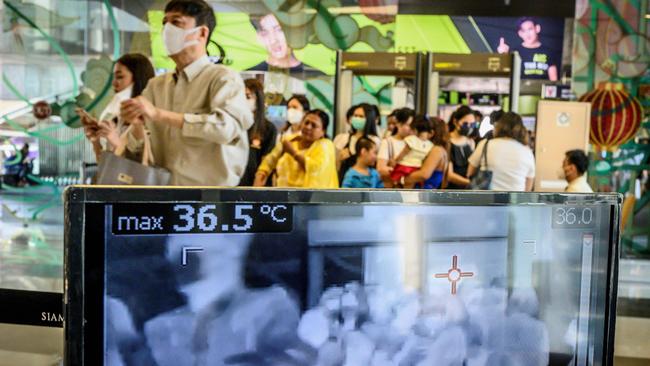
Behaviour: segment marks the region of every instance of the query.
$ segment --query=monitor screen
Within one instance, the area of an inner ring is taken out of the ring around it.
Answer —
[[[95,342],[94,360],[107,365],[592,365],[607,364],[612,310],[610,281],[615,261],[618,196],[528,194],[380,192],[308,192],[293,196],[289,190],[272,195],[243,190],[190,200],[173,200],[174,191],[147,202],[106,194],[106,202],[86,203],[84,224],[85,274],[85,313],[91,324],[84,334]],[[70,272],[75,272],[74,260],[68,258]]]
[[[560,80],[562,73],[563,46],[565,31],[565,19],[560,17],[474,17],[473,21],[482,40],[488,45],[488,49],[499,53],[518,52],[521,58],[521,78],[526,79],[538,79],[556,81]]]

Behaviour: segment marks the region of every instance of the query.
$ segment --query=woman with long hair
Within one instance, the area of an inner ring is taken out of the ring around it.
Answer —
[[[448,170],[448,187],[452,189],[466,189],[469,184],[469,179],[467,178],[468,160],[475,148],[475,141],[469,137],[476,127],[476,117],[473,110],[467,106],[460,106],[452,115],[449,121],[448,126],[450,133],[450,162]]]
[[[92,144],[97,161],[104,150],[112,151],[114,147],[120,145],[120,135],[126,127],[118,118],[120,111],[120,105],[122,101],[139,96],[145,88],[149,80],[155,76],[153,66],[147,57],[141,54],[126,54],[119,58],[114,65],[112,85],[115,94],[97,120],[82,110],[77,110],[84,128],[86,136]]]
[[[441,118],[433,117],[434,118],[428,119],[433,131],[431,140],[434,146],[425,159],[420,169],[412,173],[405,178],[405,185],[421,184],[421,187],[425,189],[437,189],[446,188],[447,184],[447,177],[449,161],[450,140],[447,125]],[[427,119],[427,117],[421,116],[415,118],[422,118]]]
[[[245,91],[248,105],[254,116],[254,123],[248,131],[249,145],[249,158],[247,166],[239,185],[242,186],[252,186],[254,182],[256,172],[264,156],[271,152],[274,147],[276,142],[277,130],[274,125],[265,118],[265,107],[263,85],[256,79],[247,79],[245,82]]]
[[[535,158],[528,144],[529,134],[520,116],[513,112],[507,112],[495,123],[494,139],[481,141],[469,159],[468,177],[472,177],[481,168],[492,172],[490,190],[503,191],[531,191],[533,186],[535,171]],[[483,150],[486,150],[486,163],[483,158]]]
[[[337,151],[337,162],[339,174],[339,179],[342,180],[347,170],[355,164],[356,154],[355,147],[358,140],[362,137],[366,137],[372,140],[378,147],[381,142],[377,130],[377,121],[379,117],[377,108],[367,103],[362,103],[356,106],[350,119],[350,125],[351,131],[338,134],[334,139],[334,145]]]

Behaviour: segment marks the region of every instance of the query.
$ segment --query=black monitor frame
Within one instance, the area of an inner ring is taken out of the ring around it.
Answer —
[[[609,257],[607,268],[607,282],[604,326],[603,365],[613,365],[614,353],[614,337],[617,293],[618,261],[620,254],[620,241],[619,224],[621,212],[622,196],[618,194],[580,194],[505,192],[389,190],[319,190],[211,188],[150,188],[142,187],[126,188],[120,187],[74,186],[65,191],[65,224],[64,303],[65,365],[101,365],[103,361],[103,278],[98,278],[103,272],[104,245],[96,240],[103,237],[104,227],[88,227],[85,217],[104,218],[104,205],[113,203],[182,202],[262,202],[305,204],[419,204],[449,206],[493,206],[559,204],[583,205],[592,204],[606,204],[611,206],[611,217]]]

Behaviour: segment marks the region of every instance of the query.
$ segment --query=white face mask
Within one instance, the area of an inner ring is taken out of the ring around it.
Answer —
[[[247,103],[249,108],[251,111],[251,112],[255,112],[256,110],[256,100],[252,99],[247,99]]]
[[[177,27],[170,23],[166,23],[164,26],[162,36],[164,45],[169,56],[177,54],[181,52],[185,48],[199,43],[197,39],[186,41],[185,39],[187,36],[196,32],[201,28],[196,26],[195,28],[186,30],[182,28]]]
[[[287,111],[287,121],[293,125],[299,124],[302,120],[304,114],[300,111],[297,109],[293,108],[289,108]]]
[[[100,116],[100,120],[110,120],[120,115],[120,111],[121,103],[126,100],[131,99],[133,90],[133,83],[121,91],[115,94]]]

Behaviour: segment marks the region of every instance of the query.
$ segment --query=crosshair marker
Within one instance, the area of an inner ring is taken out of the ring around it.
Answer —
[[[452,267],[445,273],[438,273],[433,276],[436,278],[447,278],[451,285],[451,294],[455,295],[457,291],[457,283],[464,277],[473,277],[475,273],[471,272],[463,272],[458,266],[458,256],[454,255],[452,258]]]

